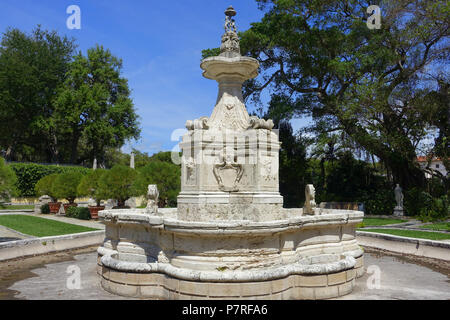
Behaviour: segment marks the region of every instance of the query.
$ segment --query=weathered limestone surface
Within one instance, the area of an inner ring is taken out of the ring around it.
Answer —
[[[361,276],[363,271],[363,253],[355,238],[356,225],[362,221],[363,213],[358,211],[318,208],[315,203],[313,186],[309,185],[306,208],[284,209],[282,197],[279,192],[278,161],[280,143],[271,121],[249,116],[242,95],[242,82],[257,76],[258,60],[240,55],[239,42],[233,18],[235,11],[231,7],[226,10],[227,18],[219,56],[206,58],[201,62],[204,77],[218,81],[218,97],[211,116],[186,121],[187,131],[179,145],[182,151],[181,172],[181,188],[176,209],[157,209],[157,190],[149,186],[149,209],[104,210],[98,213],[106,228],[106,234],[103,246],[99,248],[99,273],[102,277],[102,287],[113,293],[129,296],[169,299],[324,299],[343,295],[352,291],[356,276]]]

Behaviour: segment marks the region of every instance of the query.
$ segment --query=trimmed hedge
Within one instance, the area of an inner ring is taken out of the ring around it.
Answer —
[[[71,206],[73,207],[69,207],[66,213],[66,217],[70,217],[79,219],[84,220],[90,220],[91,218],[90,212],[88,208],[84,207],[79,207]]]
[[[25,197],[33,197],[37,196],[35,190],[35,186],[38,181],[45,176],[56,173],[78,172],[82,175],[86,174],[92,170],[88,168],[71,166],[45,165],[30,163],[12,163],[8,165],[13,169],[17,177],[17,182],[18,196]]]

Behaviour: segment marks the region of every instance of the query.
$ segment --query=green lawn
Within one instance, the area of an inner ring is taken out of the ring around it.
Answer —
[[[440,223],[436,223],[428,225],[422,226],[420,226],[420,228],[433,230],[440,231],[450,231],[450,222],[444,222]]]
[[[24,215],[2,215],[0,218],[0,225],[4,226],[22,233],[34,236],[40,237],[60,235],[92,231],[99,230],[97,229],[75,225],[48,219]]]
[[[384,218],[364,218],[363,221],[363,225],[366,226],[380,226],[399,223],[406,222],[405,220],[396,219]]]
[[[412,230],[408,230],[388,229],[359,229],[357,230],[363,231],[381,233],[394,235],[414,238],[418,238],[434,240],[445,240],[450,239],[450,234],[447,234],[435,232],[420,231]]]
[[[34,205],[1,205],[0,203],[0,210],[19,210],[30,209],[34,209]]]

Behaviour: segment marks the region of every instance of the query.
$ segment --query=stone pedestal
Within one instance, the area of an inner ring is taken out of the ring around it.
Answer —
[[[396,206],[394,209],[393,215],[396,216],[404,216],[404,211],[402,207],[400,207]]]

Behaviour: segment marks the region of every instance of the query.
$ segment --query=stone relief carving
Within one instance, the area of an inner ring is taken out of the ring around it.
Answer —
[[[262,162],[262,169],[261,167],[262,172],[261,173],[264,180],[268,182],[276,180],[276,176],[274,171],[272,167],[273,165],[271,159],[264,159]]]
[[[146,212],[149,213],[157,213],[158,211],[158,206],[159,192],[157,186],[158,185],[148,185],[147,198],[148,202],[147,200]]]
[[[261,119],[255,116],[251,116],[249,119],[249,129],[262,129],[271,130],[274,126],[274,124],[272,120],[271,119],[267,120]]]
[[[204,129],[209,129],[208,122],[209,118],[207,117],[201,117],[201,118],[193,120],[187,120],[186,123],[186,128],[189,130],[201,129],[206,130]]]
[[[195,175],[196,171],[194,158],[190,157],[186,160],[185,164],[186,168],[186,184],[188,185],[195,184],[196,179]]]
[[[315,200],[315,189],[313,185],[312,184],[308,184],[305,188],[305,202],[303,210],[304,215],[305,214],[310,214],[310,215],[314,214],[314,208],[318,207],[317,206]]]
[[[237,185],[240,181],[242,177],[244,171],[242,165],[234,162],[231,155],[227,154],[225,156],[221,153],[220,159],[220,163],[214,165],[213,173],[218,183],[220,190],[226,192],[236,192],[240,190]],[[234,178],[225,172],[228,172],[233,171],[235,172]]]

